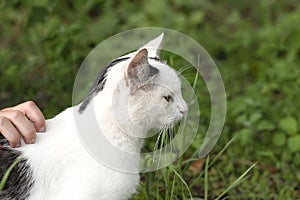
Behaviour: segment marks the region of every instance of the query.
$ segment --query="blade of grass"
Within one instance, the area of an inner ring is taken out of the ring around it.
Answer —
[[[225,151],[230,145],[237,137],[236,135],[235,137],[234,137],[228,142],[226,144],[223,148],[214,158],[210,163],[208,167],[211,167],[219,158]],[[194,186],[199,180],[202,177],[203,173],[202,171],[201,173],[199,173],[197,177],[190,183],[190,187]]]
[[[238,136],[234,136],[230,141],[226,143],[226,144],[220,152],[216,155],[212,161],[209,166],[210,167],[214,164],[225,151],[230,145],[237,137]]]
[[[239,184],[245,180],[246,176],[249,172],[251,169],[255,167],[257,163],[255,163],[247,169],[244,173],[229,186],[222,194],[218,196],[215,200],[221,199],[222,197],[223,196],[229,191],[231,190]]]
[[[209,156],[208,154],[206,161],[205,167],[205,171],[204,186],[204,199],[207,200],[208,200],[208,176],[209,160]]]
[[[5,173],[0,183],[0,191],[2,191],[5,186],[5,185],[12,170],[19,162],[21,159],[20,157],[17,157],[15,161],[13,162]]]
[[[169,188],[169,179],[170,177],[169,174],[170,176],[169,171],[166,167],[163,171],[165,186],[167,188]],[[165,198],[168,199],[169,199],[169,190],[165,190]]]
[[[150,194],[151,194],[150,190],[151,192],[150,185],[151,185],[150,180],[152,180],[152,173],[147,173],[146,177],[147,175],[146,182],[146,194],[147,200],[151,200],[152,199]]]
[[[190,190],[187,184],[183,178],[181,176],[174,168],[170,168],[174,173],[180,180],[182,182],[186,188],[188,192],[191,199],[192,200],[193,200],[193,198]]]
[[[173,180],[171,192],[171,196],[170,199],[173,199],[173,195],[175,186],[175,182],[176,178],[174,175]]]

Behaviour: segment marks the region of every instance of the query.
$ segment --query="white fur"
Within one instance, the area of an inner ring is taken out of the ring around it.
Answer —
[[[129,199],[136,191],[139,181],[139,174],[120,172],[98,162],[88,153],[81,143],[77,133],[76,125],[74,119],[74,110],[78,111],[78,106],[75,107],[69,108],[52,119],[46,121],[47,133],[38,133],[35,145],[23,145],[19,150],[23,152],[23,156],[27,158],[33,172],[33,177],[35,181],[33,189],[29,199],[34,200],[70,200],[90,200],[107,199],[112,200]],[[119,63],[108,71],[105,87],[93,98],[93,102],[87,106],[93,106],[98,124],[106,138],[114,145],[123,150],[132,152],[139,152],[143,144],[143,140],[138,138],[145,137],[147,132],[150,128],[161,128],[167,123],[174,123],[182,118],[183,114],[187,111],[187,106],[181,95],[181,84],[176,72],[167,65],[151,59],[147,59],[151,65],[159,70],[158,75],[152,80],[155,84],[155,89],[151,90],[138,90],[133,94],[131,94],[131,85],[126,82],[126,71],[131,59]],[[149,56],[156,57],[163,37],[162,35],[147,44],[141,48],[147,48]],[[126,162],[126,158],[122,158],[121,163],[128,164],[132,168],[138,168],[139,163],[139,159],[130,160]],[[167,102],[164,98],[165,95],[172,95],[174,102]],[[133,57],[137,52],[129,55]],[[100,142],[99,146],[104,145]]]

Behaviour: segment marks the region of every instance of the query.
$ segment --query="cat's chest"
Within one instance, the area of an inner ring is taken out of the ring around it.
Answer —
[[[139,182],[139,174],[135,174],[117,171],[116,170],[100,164],[95,162],[95,166],[79,166],[80,168],[74,170],[69,173],[65,173],[65,177],[63,179],[63,188],[66,188],[62,191],[64,192],[68,191],[66,189],[67,187],[69,191],[66,195],[67,199],[73,199],[75,196],[78,197],[82,195],[82,198],[77,198],[80,199],[98,199],[100,196],[103,199],[127,199],[135,192]],[[68,194],[73,194],[69,197]],[[95,173],[91,173],[92,170]]]
[[[35,185],[33,189],[32,199],[32,200],[45,199],[46,196],[48,200],[65,199],[79,199],[92,200],[101,198],[102,199],[127,199],[135,192],[139,182],[139,174],[121,172],[108,166],[106,166],[96,161],[92,158],[79,156],[80,160],[74,161],[69,160],[68,164],[58,162],[51,166],[46,167],[45,163],[40,163],[40,168],[36,168],[34,171],[35,181]]]

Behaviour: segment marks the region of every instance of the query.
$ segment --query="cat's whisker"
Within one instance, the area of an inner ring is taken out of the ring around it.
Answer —
[[[194,73],[188,73],[186,74],[181,74],[182,76],[186,78],[190,76],[191,78],[195,78],[196,74]]]
[[[173,128],[171,127],[169,128],[170,132],[169,130],[170,144],[171,154],[172,156],[173,150],[173,141],[172,143],[173,139]]]
[[[165,135],[166,128],[167,124],[163,124],[165,125],[159,130],[158,136],[155,143],[154,150],[155,153],[154,154],[152,161],[153,164],[156,164],[158,170],[159,166],[159,165],[162,153],[162,148]],[[159,144],[160,144],[159,155],[157,155],[158,151]]]
[[[172,142],[172,146],[174,147],[174,152],[177,158],[178,154],[177,149],[174,142],[173,144]],[[175,129],[173,126],[172,137],[173,139],[174,137],[174,133]],[[173,154],[173,151],[172,152]]]
[[[173,137],[171,136],[173,135],[172,130],[173,132],[172,127],[169,126],[168,131],[168,136],[170,139],[169,146],[170,144],[170,150],[171,154],[170,152],[171,158],[172,160],[172,154],[173,150],[172,147],[173,149],[172,141]]]
[[[186,65],[185,65],[182,67],[177,71],[178,75],[180,75],[185,71],[191,68],[193,68],[193,66],[189,64],[188,64]]]
[[[165,124],[163,128],[162,128],[160,140],[161,140],[160,143],[159,156],[158,157],[157,170],[158,170],[161,159],[162,154],[162,150],[164,141],[165,133]]]
[[[161,136],[162,135],[162,131],[164,129],[159,130],[158,136],[155,143],[153,151],[154,151],[154,155],[152,159],[152,163],[154,164],[157,157],[158,144]]]
[[[170,149],[171,153],[170,155],[172,158],[173,150],[173,142],[172,144],[173,138],[173,129],[170,125],[169,129],[169,133],[170,143]]]
[[[160,130],[158,134],[158,136],[155,143],[154,150],[155,151],[156,151],[158,147],[158,143],[162,134],[162,130]]]
[[[170,126],[168,125],[166,128],[166,142],[164,146],[165,150],[165,157],[169,156],[167,155],[168,151],[167,153],[168,149],[169,148],[167,148],[170,141],[171,143],[171,139],[169,138],[170,132],[169,134],[170,130]]]
[[[156,168],[156,173],[157,171],[158,172],[159,167],[161,159],[162,145],[165,129],[165,125],[161,128],[163,129],[160,129],[158,137],[156,141],[154,149],[155,153],[153,157],[153,164],[157,165],[155,166]],[[157,178],[157,174],[158,176],[157,172],[155,175],[155,178]],[[158,147],[160,146],[160,148]],[[157,154],[158,152],[158,156]],[[159,151],[158,149],[159,148]]]

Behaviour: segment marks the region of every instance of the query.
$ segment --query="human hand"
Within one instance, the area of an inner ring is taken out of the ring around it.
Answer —
[[[35,142],[36,132],[45,132],[45,119],[41,111],[33,101],[29,101],[22,103],[13,107],[7,108],[0,110],[0,133],[7,139],[9,143],[12,148],[19,147],[21,146],[20,140],[22,136],[26,144],[31,144]]]

